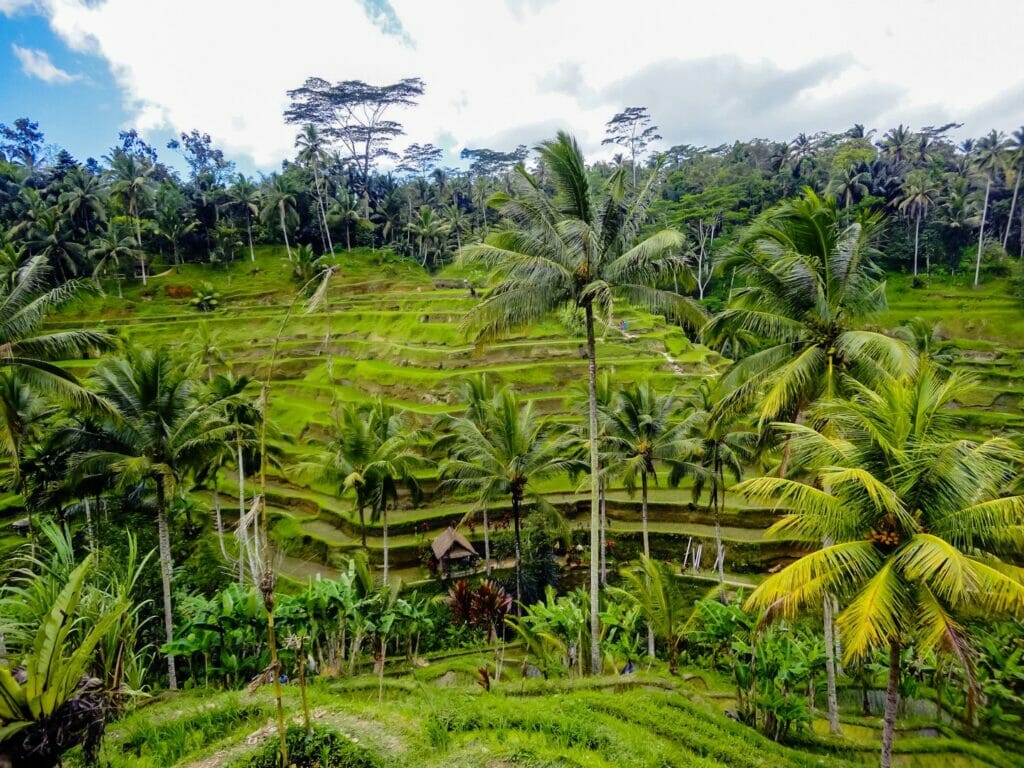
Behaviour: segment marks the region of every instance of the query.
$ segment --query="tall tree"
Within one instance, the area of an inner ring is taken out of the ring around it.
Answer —
[[[993,129],[989,134],[981,138],[975,143],[972,155],[972,162],[973,168],[985,181],[985,189],[980,217],[978,245],[975,268],[974,283],[975,288],[979,285],[980,277],[980,268],[984,250],[984,241],[991,187],[998,173],[1005,165],[1007,144],[1004,135]]]
[[[1000,552],[1016,553],[1019,527],[1024,524],[1024,496],[1004,496],[1022,456],[1010,440],[994,438],[980,443],[959,438],[959,422],[951,408],[970,388],[959,375],[945,377],[924,360],[915,375],[882,380],[875,390],[858,385],[849,400],[824,404],[815,412],[817,429],[799,425],[776,425],[790,435],[796,455],[813,484],[772,476],[744,482],[734,489],[747,498],[774,504],[788,512],[768,533],[791,540],[828,544],[766,579],[752,594],[747,605],[766,612],[766,620],[816,611],[828,594],[836,594],[844,607],[837,617],[848,661],[863,659],[875,651],[885,651],[889,659],[881,764],[890,767],[901,678],[901,649],[912,643],[918,653],[949,652],[961,663],[968,680],[968,710],[977,696],[966,617],[1024,614],[1024,571],[998,558]]]
[[[285,244],[288,260],[292,262],[292,255],[288,235],[288,221],[297,218],[295,191],[290,179],[285,174],[272,174],[269,184],[263,195],[263,206],[260,216],[262,221],[269,222],[276,214]]]
[[[284,114],[287,123],[312,124],[320,128],[328,138],[340,142],[357,172],[364,204],[364,218],[370,218],[370,172],[377,160],[384,158],[397,159],[397,155],[389,148],[392,140],[404,133],[401,124],[385,116],[395,108],[413,106],[424,91],[424,83],[418,78],[408,78],[386,85],[371,85],[359,80],[342,81],[334,84],[320,78],[311,77],[299,88],[287,92],[291,102]]]
[[[522,602],[521,521],[525,501],[539,482],[572,469],[575,461],[565,456],[564,443],[553,439],[550,428],[535,412],[532,401],[521,403],[512,391],[502,390],[490,402],[477,405],[479,421],[471,416],[451,420],[448,425],[452,437],[444,444],[451,454],[441,467],[441,476],[445,487],[474,494],[485,507],[505,498],[510,499],[514,531],[515,594],[518,605]]]
[[[614,145],[622,147],[629,154],[632,172],[632,182],[635,190],[637,182],[637,169],[638,163],[651,143],[663,139],[658,133],[658,127],[654,125],[646,107],[627,107],[624,111],[617,113],[606,124],[606,137],[602,141],[602,145]]]
[[[152,195],[151,180],[154,170],[153,166],[129,154],[116,150],[110,159],[109,175],[111,179],[110,189],[112,196],[119,201],[134,223],[137,247],[142,250],[141,229],[142,208],[147,205]],[[142,279],[145,286],[147,280],[145,261],[142,261]]]
[[[608,452],[608,459],[630,494],[635,492],[638,479],[641,492],[641,511],[643,554],[646,559],[651,558],[649,535],[648,506],[649,484],[651,480],[657,481],[657,465],[677,457],[682,434],[681,423],[676,419],[677,401],[675,394],[659,395],[649,380],[617,391],[612,406],[605,415],[605,441]],[[654,629],[648,624],[648,654],[654,656]]]
[[[761,423],[794,418],[816,399],[840,392],[848,376],[870,380],[882,369],[904,370],[913,365],[911,353],[902,343],[879,333],[856,329],[856,324],[885,307],[885,284],[874,260],[881,221],[879,215],[862,215],[850,224],[842,224],[835,198],[822,198],[808,188],[802,197],[789,200],[762,214],[741,236],[732,262],[746,286],[735,290],[729,306],[705,327],[705,339],[711,342],[742,330],[769,340],[771,345],[736,362],[724,378],[728,391],[719,406],[740,411],[757,401]]]
[[[920,229],[922,221],[927,215],[929,210],[934,204],[940,190],[938,185],[926,170],[916,170],[907,174],[901,189],[901,196],[898,202],[899,209],[907,213],[915,221],[914,235],[913,274],[918,275]],[[926,269],[930,272],[930,257]]]
[[[228,188],[227,192],[228,204],[242,211],[245,216],[246,221],[247,239],[251,261],[255,261],[252,233],[252,217],[260,214],[262,200],[259,188],[243,174],[239,174],[234,185]]]
[[[312,124],[305,124],[295,139],[295,145],[299,150],[297,161],[309,168],[312,174],[314,182],[314,196],[317,204],[318,220],[321,229],[326,240],[325,246],[328,253],[333,253],[333,246],[327,220],[326,202],[327,194],[327,180],[323,178],[321,167],[330,160],[325,141],[316,126]]]
[[[1013,218],[1021,184],[1021,177],[1024,173],[1024,126],[1017,130],[1013,132],[1011,142],[1009,146],[1011,153],[1012,160],[1015,164],[1014,183],[1014,189],[1012,197],[1002,244],[1005,251],[1009,241],[1010,234],[1013,224]],[[1020,240],[1024,245],[1024,228],[1019,234]]]
[[[509,228],[490,234],[484,242],[463,247],[461,260],[483,264],[491,269],[495,285],[466,318],[467,328],[477,328],[479,340],[487,340],[540,321],[564,305],[583,310],[587,340],[591,491],[590,570],[591,614],[591,668],[595,674],[601,671],[599,599],[600,511],[599,497],[600,469],[596,393],[597,369],[595,318],[610,315],[616,296],[699,325],[703,322],[703,311],[692,301],[656,287],[661,280],[669,280],[680,263],[681,234],[667,229],[645,238],[639,237],[659,174],[655,173],[634,198],[627,200],[621,171],[612,178],[600,200],[584,164],[583,154],[574,138],[564,132],[537,147],[541,161],[557,193],[551,200],[535,177],[520,166],[518,172],[519,195],[497,194],[490,201],[508,219]]]
[[[299,475],[333,485],[341,493],[353,491],[362,531],[362,544],[366,547],[366,529],[365,510],[369,506],[372,522],[381,521],[383,536],[383,581],[387,584],[389,572],[388,510],[397,501],[400,487],[404,487],[416,502],[422,492],[415,472],[431,464],[418,450],[419,433],[409,428],[400,413],[378,398],[372,404],[360,406],[351,404],[341,409],[334,437],[323,450],[296,466]]]
[[[104,360],[93,372],[94,388],[112,407],[114,415],[102,420],[95,437],[86,441],[86,448],[74,461],[76,477],[108,478],[113,487],[126,491],[141,487],[154,492],[166,643],[173,642],[172,568],[168,506],[176,490],[187,474],[215,453],[230,435],[230,429],[214,406],[199,399],[197,383],[188,376],[187,368],[164,347],[153,349],[130,349],[124,358]],[[168,654],[168,680],[171,690],[178,688],[174,656]]]

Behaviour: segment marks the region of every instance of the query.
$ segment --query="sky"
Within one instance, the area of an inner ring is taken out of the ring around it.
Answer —
[[[532,145],[564,128],[574,133],[592,158],[610,157],[614,149],[600,146],[606,120],[626,106],[647,106],[667,146],[684,143],[712,146],[742,138],[792,139],[798,132],[841,131],[856,122],[883,130],[900,123],[916,127],[963,121],[958,137],[977,136],[993,128],[1008,132],[1024,125],[1024,71],[1019,44],[1024,37],[1024,3],[1011,0],[863,0],[853,3],[793,0],[636,0],[615,4],[606,0],[115,0],[0,0],[0,123],[26,116],[38,121],[48,140],[82,158],[105,155],[120,130],[134,128],[159,149],[175,134],[195,128],[210,135],[242,171],[271,171],[292,154],[296,127],[283,123],[288,91],[312,75],[332,81],[358,79],[377,84],[420,76],[427,90],[417,107],[393,112],[408,133],[393,146],[430,142],[447,150],[443,164],[455,165],[464,146],[509,150],[521,143]]]

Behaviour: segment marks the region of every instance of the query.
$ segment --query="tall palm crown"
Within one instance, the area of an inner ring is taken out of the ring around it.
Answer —
[[[399,499],[399,489],[404,487],[416,502],[422,492],[415,472],[431,463],[418,450],[420,434],[407,426],[401,414],[378,398],[370,405],[348,404],[340,410],[334,437],[322,451],[296,466],[298,474],[332,485],[341,493],[353,492],[355,506],[359,514],[363,547],[367,546],[365,510],[370,509],[372,522],[382,521],[384,538],[384,580],[388,574],[387,508]]]
[[[92,478],[103,479],[120,490],[153,489],[155,494],[166,640],[173,641],[173,613],[171,599],[171,557],[167,505],[173,490],[188,473],[216,454],[230,434],[230,427],[214,405],[200,401],[195,382],[188,376],[187,369],[165,347],[152,350],[130,349],[125,357],[103,361],[93,372],[94,388],[113,408],[113,415],[101,420],[95,433],[83,435],[83,451],[74,458],[74,475],[84,480]],[[176,675],[173,656],[167,656],[170,687],[176,687]]]
[[[913,274],[918,274],[918,258],[920,225],[935,202],[940,190],[939,186],[926,170],[916,170],[908,173],[901,189],[901,194],[897,201],[898,208],[912,217],[915,221],[914,257]]]
[[[104,220],[106,216],[106,203],[104,191],[97,176],[80,167],[74,167],[64,179],[64,189],[59,198],[59,202],[68,215],[88,232],[92,230],[94,222]]]
[[[758,217],[740,239],[732,259],[746,286],[735,291],[729,307],[705,326],[705,338],[711,341],[745,330],[770,341],[769,346],[739,361],[725,378],[734,391],[722,401],[722,407],[742,408],[761,394],[759,415],[762,422],[792,418],[818,398],[841,390],[841,371],[869,381],[881,370],[906,370],[912,363],[909,351],[898,341],[877,333],[853,329],[853,325],[885,307],[885,284],[873,260],[881,223],[878,215],[863,215],[849,225],[841,222],[834,198],[821,198],[808,188],[802,197],[785,202]]]
[[[849,400],[824,403],[814,412],[819,431],[798,424],[777,425],[790,435],[795,457],[813,481],[813,486],[785,478],[768,477],[744,482],[734,489],[747,498],[773,502],[788,513],[768,531],[770,535],[813,543],[832,542],[768,578],[750,595],[749,606],[787,617],[821,607],[824,594],[835,594],[845,606],[837,620],[847,657],[856,660],[877,649],[890,650],[890,695],[898,691],[900,646],[912,641],[919,651],[950,651],[966,663],[967,630],[961,619],[968,615],[1024,614],[1024,570],[999,559],[998,553],[1019,553],[1021,527],[1024,522],[1024,496],[1003,496],[1021,459],[1021,452],[1008,440],[995,437],[981,443],[957,438],[958,418],[948,409],[969,391],[971,383],[956,375],[945,376],[924,360],[915,375],[883,379],[874,390],[857,384]],[[890,751],[895,701],[887,703],[886,744]]]
[[[116,151],[110,159],[109,177],[111,181],[110,190],[112,196],[119,201],[127,214],[134,220],[137,245],[141,248],[141,212],[148,203],[152,195],[151,178],[155,170],[152,165],[124,152]]]
[[[241,211],[245,215],[251,261],[255,261],[252,236],[252,217],[260,215],[261,196],[259,188],[243,174],[239,174],[235,184],[226,190],[227,205]]]
[[[79,386],[75,377],[50,361],[70,358],[94,350],[111,349],[115,341],[105,331],[77,330],[40,333],[39,329],[48,313],[73,297],[79,288],[77,283],[65,283],[57,287],[50,286],[51,270],[43,257],[35,256],[21,269],[14,284],[0,283],[0,348],[6,352],[0,356],[0,367],[17,367],[23,380],[34,389],[55,394],[77,405],[96,404],[98,400]]]
[[[479,340],[489,340],[539,321],[565,305],[585,310],[590,395],[591,553],[599,552],[599,459],[597,433],[595,316],[611,313],[615,299],[623,299],[676,316],[697,327],[704,321],[698,304],[656,286],[668,282],[682,264],[678,252],[684,242],[680,233],[666,229],[641,240],[640,234],[660,173],[653,173],[634,199],[626,199],[624,175],[620,168],[608,183],[606,191],[595,189],[576,139],[561,131],[556,139],[538,146],[542,169],[555,190],[554,198],[549,197],[538,179],[520,166],[516,171],[517,194],[498,193],[488,201],[505,217],[505,227],[489,235],[483,243],[467,245],[460,252],[460,260],[481,263],[491,269],[494,285],[484,300],[467,315],[466,324],[477,331]],[[600,668],[597,556],[591,556],[591,668],[596,673]]]
[[[564,442],[552,438],[550,427],[535,413],[533,402],[520,403],[515,393],[504,389],[482,408],[478,407],[480,421],[468,416],[450,421],[450,437],[446,443],[450,456],[442,466],[443,486],[454,490],[473,493],[485,506],[506,498],[511,501],[514,530],[514,544],[516,595],[517,601],[522,599],[520,524],[523,504],[539,481],[576,469],[577,461],[566,456]]]
[[[64,217],[55,206],[42,212],[32,227],[25,245],[30,253],[45,258],[48,263],[57,270],[62,280],[70,279],[81,274],[84,268],[85,248],[79,243],[75,233],[70,225],[70,220]]]
[[[642,491],[642,517],[644,554],[649,557],[647,509],[648,485],[651,480],[656,480],[658,464],[677,458],[679,450],[679,442],[683,435],[681,422],[676,419],[679,403],[674,394],[659,395],[649,380],[615,392],[611,405],[604,414],[604,443],[607,461],[612,465],[629,493],[634,493],[639,484]]]
[[[1006,152],[1008,145],[1004,135],[993,129],[989,134],[977,140],[973,146],[971,154],[971,165],[974,171],[984,179],[985,185],[980,216],[978,245],[976,258],[974,284],[976,288],[980,280],[980,268],[983,257],[985,232],[991,187],[999,172],[1004,166],[1007,159]]]
[[[292,260],[290,244],[288,238],[288,223],[294,221],[297,217],[296,206],[297,202],[294,188],[291,181],[286,175],[274,174],[263,194],[263,207],[260,214],[261,221],[265,223],[270,221],[276,216],[285,242],[288,259]]]
[[[688,476],[693,479],[692,491],[695,504],[700,501],[707,490],[707,507],[714,519],[716,539],[716,561],[720,584],[724,582],[724,557],[721,527],[721,512],[724,507],[728,476],[738,483],[742,478],[744,467],[749,466],[755,457],[759,436],[749,425],[750,418],[747,414],[719,407],[724,393],[721,384],[714,386],[704,379],[691,400],[692,409],[679,427],[684,437],[679,441],[670,476],[670,483],[675,486]]]

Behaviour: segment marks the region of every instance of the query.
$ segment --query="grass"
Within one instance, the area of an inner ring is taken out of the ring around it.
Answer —
[[[425,667],[395,661],[382,683],[372,676],[316,681],[308,688],[319,754],[334,756],[319,765],[444,768],[527,766],[735,768],[845,768],[877,762],[880,723],[870,718],[849,717],[842,739],[801,732],[790,745],[777,744],[722,714],[730,705],[728,684],[709,673],[670,678],[661,665],[627,678],[613,676],[554,680],[521,679],[516,648],[511,647],[501,678],[488,693],[474,683],[478,666],[494,667],[494,653],[488,649],[429,659]],[[171,695],[138,710],[110,726],[101,757],[108,767],[258,768],[273,763],[277,740],[271,720],[271,691],[265,687],[254,695],[200,690]],[[969,740],[947,730],[932,738],[914,737],[913,730],[929,724],[907,720],[896,743],[900,766],[1021,766],[1021,759],[977,738]],[[299,691],[291,684],[285,687],[285,705],[293,727],[289,738],[297,757],[302,736]],[[67,764],[78,767],[80,756],[74,752]]]

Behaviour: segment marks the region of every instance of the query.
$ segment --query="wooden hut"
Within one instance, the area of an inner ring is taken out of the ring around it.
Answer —
[[[479,556],[470,541],[452,527],[450,526],[434,539],[431,546],[433,554],[444,574],[449,575],[453,563],[462,568],[470,566]]]

